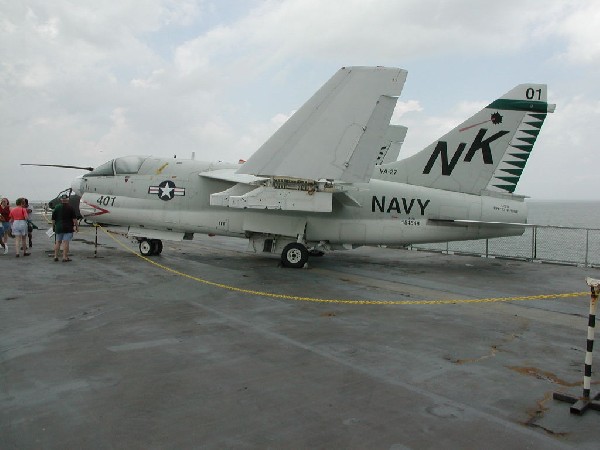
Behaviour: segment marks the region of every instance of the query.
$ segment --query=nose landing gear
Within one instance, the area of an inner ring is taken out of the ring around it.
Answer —
[[[147,256],[153,256],[158,255],[162,252],[163,246],[162,241],[158,239],[139,239],[139,250],[141,255],[146,257]]]

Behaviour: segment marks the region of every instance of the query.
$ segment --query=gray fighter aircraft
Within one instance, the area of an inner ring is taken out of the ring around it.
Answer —
[[[161,254],[163,240],[192,239],[195,233],[215,234],[247,238],[252,251],[279,253],[284,267],[303,267],[311,254],[320,254],[329,250],[368,245],[399,245],[522,235],[527,218],[525,199],[514,192],[547,114],[554,111],[554,105],[547,104],[547,87],[542,84],[521,84],[491,103],[466,121],[415,155],[395,162],[406,129],[389,123],[408,72],[398,68],[370,67],[344,67],[327,82],[243,164],[133,156],[115,158],[73,181],[72,190],[81,197],[80,212],[89,220],[127,226],[129,235],[139,241],[140,252],[145,256]]]

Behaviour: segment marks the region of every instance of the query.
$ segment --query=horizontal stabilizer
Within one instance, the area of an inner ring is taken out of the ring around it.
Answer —
[[[428,219],[428,223],[439,225],[446,225],[450,226],[455,225],[465,226],[472,225],[482,225],[488,227],[512,227],[521,229],[525,227],[532,227],[533,225],[522,223],[495,222],[486,221],[468,220],[457,220],[435,219],[430,219]]]
[[[332,179],[350,182],[368,181],[371,177],[378,153],[384,143],[385,136],[397,99],[401,92],[408,72],[397,68],[371,67],[349,67],[341,69],[324,85],[250,157],[236,173],[269,177],[274,176],[313,180]]]

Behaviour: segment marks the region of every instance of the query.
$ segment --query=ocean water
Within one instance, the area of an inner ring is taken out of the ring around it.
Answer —
[[[538,225],[600,229],[600,201],[539,201],[531,200],[527,201],[528,209],[528,223]]]
[[[537,228],[535,235],[534,254],[535,259],[566,262],[596,266],[600,266],[600,201],[529,201],[528,205],[529,215],[528,222],[531,224],[555,227],[573,227],[571,228]],[[531,231],[527,230],[523,237],[531,236]]]

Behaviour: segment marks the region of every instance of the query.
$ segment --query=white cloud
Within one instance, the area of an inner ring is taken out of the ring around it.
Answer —
[[[600,137],[597,125],[600,115],[600,99],[591,100],[582,96],[569,98],[554,98],[558,105],[556,112],[548,116],[524,172],[519,188],[519,192],[538,198],[591,199],[598,199],[599,195],[594,187],[598,162],[596,143]],[[572,192],[577,192],[576,198]]]
[[[398,100],[391,120],[390,121],[391,123],[400,124],[403,116],[411,112],[422,112],[423,108],[420,104],[418,100],[414,100],[402,101]]]
[[[408,127],[407,135],[400,154],[400,159],[410,156],[423,149],[450,131],[461,123],[484,107],[488,102],[460,102],[452,108],[450,113],[439,115],[433,114],[427,111],[415,100],[410,100],[406,102],[399,102],[392,118],[391,123],[397,123]]]
[[[554,29],[546,31],[550,34],[553,32],[567,39],[566,51],[560,55],[569,63],[594,64],[597,66],[600,55],[600,9],[598,3],[594,1],[584,1],[578,3],[579,8],[574,8],[562,17],[557,17],[555,21],[549,25]],[[571,6],[576,6],[571,3]]]

